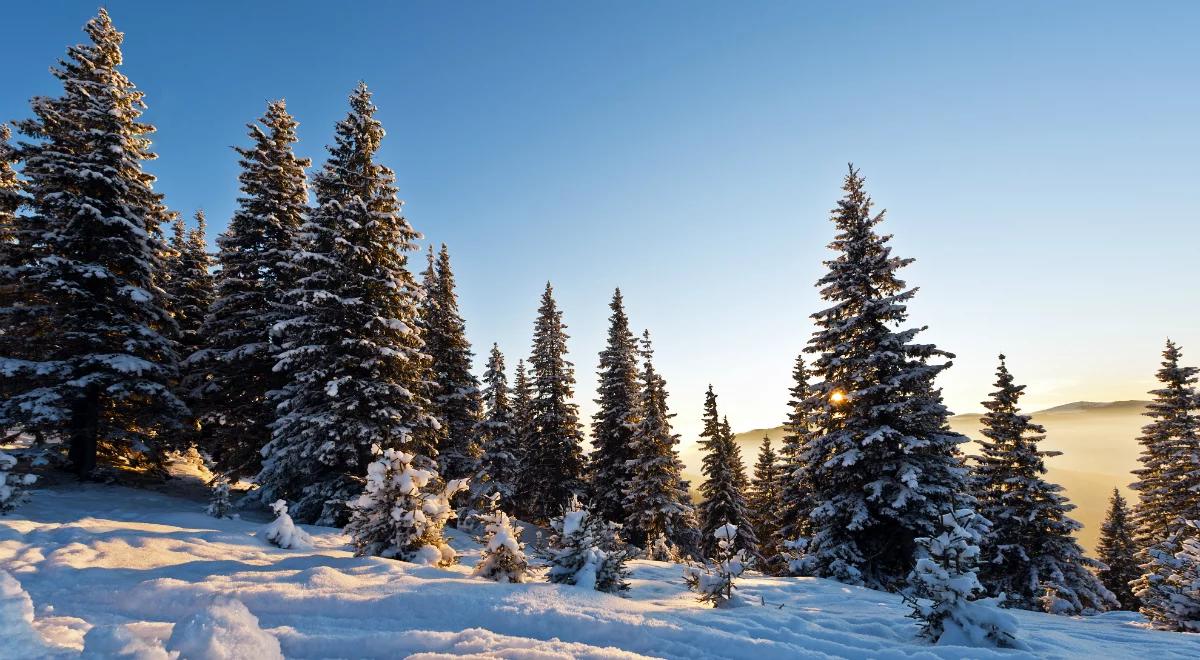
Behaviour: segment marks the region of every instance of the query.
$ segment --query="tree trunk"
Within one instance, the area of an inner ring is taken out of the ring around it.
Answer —
[[[76,473],[80,478],[87,478],[94,472],[97,462],[97,450],[98,440],[100,399],[98,386],[89,386],[73,404],[71,413],[69,458]]]

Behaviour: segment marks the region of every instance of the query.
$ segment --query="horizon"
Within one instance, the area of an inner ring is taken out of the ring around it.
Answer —
[[[532,6],[459,8],[373,4],[370,25],[311,2],[286,5],[290,40],[252,39],[284,5],[255,4],[230,22],[211,4],[157,10],[151,3],[115,1],[107,5],[126,38],[124,71],[146,95],[158,161],[148,164],[171,208],[188,216],[201,206],[209,213],[210,246],[235,206],[236,158],[230,146],[246,144],[244,125],[262,115],[267,99],[285,97],[301,123],[298,152],[319,164],[356,79],[369,81],[387,131],[380,160],[396,171],[407,218],[429,243],[448,243],[478,374],[494,340],[512,363],[527,353],[540,287],[551,280],[567,323],[582,420],[589,420],[612,288],[621,287],[635,329],[650,328],[684,443],[695,442],[704,389],[711,381],[734,428],[770,428],[784,420],[792,360],[812,332],[807,315],[823,306],[814,289],[833,229],[828,219],[847,160],[862,168],[897,256],[917,258],[901,275],[919,290],[909,324],[930,326],[921,337],[959,356],[939,382],[952,412],[975,413],[992,387],[996,353],[1006,352],[1017,382],[1029,385],[1023,408],[1035,411],[1073,401],[1137,400],[1151,390],[1166,336],[1180,342],[1188,364],[1200,362],[1200,306],[1186,302],[1200,228],[1193,124],[1200,92],[1177,84],[1200,49],[1185,29],[1198,7],[1159,7],[1157,14],[1108,4],[875,8],[875,12],[770,4],[752,16],[710,4],[705,12],[673,12],[682,4],[577,6],[546,13]],[[0,100],[0,119],[27,117],[29,96],[58,93],[46,68],[81,39],[94,2],[22,4],[8,13],[25,28],[0,44],[14,93]],[[838,49],[840,34],[860,35],[861,49]],[[274,56],[287,44],[306,46],[302,57]],[[604,50],[614,34],[628,44],[618,54]],[[419,272],[424,260],[413,252],[409,268]],[[396,40],[396,25],[414,26]]]

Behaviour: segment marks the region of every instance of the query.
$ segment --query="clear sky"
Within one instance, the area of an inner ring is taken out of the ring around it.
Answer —
[[[888,209],[895,253],[918,259],[903,275],[922,290],[911,308],[914,322],[931,326],[926,337],[960,356],[942,381],[948,403],[958,412],[975,411],[989,390],[997,352],[1006,351],[1016,378],[1029,384],[1029,409],[1074,401],[1140,398],[1151,385],[1164,337],[1176,338],[1192,364],[1200,364],[1200,77],[1200,3],[1009,2],[538,2],[232,2],[168,3],[115,0],[106,4],[126,38],[126,73],[146,92],[159,160],[150,164],[171,207],[186,213],[203,206],[216,230],[223,229],[237,196],[234,145],[246,144],[244,124],[262,114],[266,101],[284,96],[300,123],[301,153],[320,161],[356,80],[369,82],[388,133],[380,159],[396,170],[407,217],[431,241],[449,244],[471,339],[480,355],[496,340],[513,363],[528,352],[534,311],[544,282],[553,281],[569,327],[583,413],[591,415],[597,353],[602,348],[612,287],[622,287],[635,328],[650,327],[685,441],[696,434],[704,387],[713,382],[735,430],[777,425],[784,417],[791,362],[812,332],[807,315],[821,306],[813,287],[833,231],[828,219],[848,160],[862,168],[876,202]],[[92,2],[13,2],[2,7],[0,119],[27,117],[29,96],[58,92],[47,70],[97,8]]]

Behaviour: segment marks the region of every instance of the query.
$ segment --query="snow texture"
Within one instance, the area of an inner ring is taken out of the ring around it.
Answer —
[[[14,514],[0,518],[0,562],[31,597],[33,607],[11,606],[13,587],[3,577],[5,643],[0,657],[79,657],[87,633],[90,646],[122,635],[129,647],[163,648],[174,632],[221,596],[241,601],[288,658],[429,658],[456,655],[511,658],[715,658],[755,660],[829,658],[1030,660],[1036,658],[1200,658],[1200,636],[1150,630],[1136,612],[1114,612],[1088,617],[1064,617],[1012,609],[1030,651],[931,645],[915,639],[917,628],[900,596],[821,579],[742,576],[737,586],[750,606],[720,611],[701,606],[681,582],[679,564],[632,560],[628,598],[539,581],[522,584],[496,583],[471,576],[480,546],[452,529],[448,540],[462,553],[462,564],[442,569],[374,557],[354,557],[338,529],[311,527],[314,550],[281,550],[255,539],[256,522],[209,517],[195,501],[115,486],[72,484],[46,488]],[[17,612],[21,630],[36,629],[48,647],[45,653],[14,653],[11,612]]]
[[[217,598],[213,603],[184,622],[176,625],[166,645],[167,650],[178,652],[179,656],[191,660],[236,660],[240,658],[253,658],[257,660],[284,660],[278,640],[260,628],[258,619],[240,601],[226,598]]]

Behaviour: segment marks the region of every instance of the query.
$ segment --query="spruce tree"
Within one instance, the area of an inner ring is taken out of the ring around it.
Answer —
[[[21,182],[17,174],[15,167],[17,157],[16,152],[9,142],[11,138],[11,130],[7,124],[0,124],[0,252],[0,267],[5,264],[12,245],[16,239],[16,213],[24,203]]]
[[[629,515],[625,505],[625,498],[630,489],[632,478],[630,467],[634,430],[639,420],[638,348],[636,339],[630,330],[621,292],[617,288],[610,303],[611,315],[606,348],[600,353],[598,373],[597,400],[598,409],[593,417],[592,432],[594,450],[590,457],[589,470],[589,503],[595,513],[609,521],[624,525]]]
[[[159,194],[153,190],[154,177],[143,170],[143,161],[153,159],[149,137],[154,127],[138,121],[145,107],[143,95],[121,71],[123,34],[117,31],[104,9],[84,27],[90,42],[74,46],[51,72],[64,86],[60,97],[36,97],[32,102],[34,118],[19,122],[16,127],[31,140],[18,146],[30,214],[16,223],[17,249],[0,285],[14,285],[4,315],[5,354],[0,357],[6,392],[0,407],[0,427],[19,426],[36,437],[62,437],[75,472],[85,477],[100,464],[160,468],[163,450],[176,448],[188,409],[174,391],[179,361],[173,340],[176,330],[162,287],[167,246],[160,225],[169,217]]]
[[[480,477],[484,486],[498,496],[497,506],[504,512],[515,512],[517,485],[520,475],[520,466],[518,462],[518,441],[514,405],[510,399],[503,355],[497,345],[493,344],[484,376],[484,387],[482,393],[485,411],[477,431],[482,451]]]
[[[701,472],[705,478],[700,488],[702,500],[699,506],[699,513],[702,550],[705,557],[714,558],[719,550],[717,530],[728,524],[737,528],[736,549],[745,549],[752,556],[758,555],[758,540],[751,525],[751,517],[744,494],[744,488],[747,480],[740,454],[726,420],[722,421],[717,410],[717,397],[710,385],[706,393],[700,447],[705,453]]]
[[[970,504],[960,500],[967,477],[958,447],[966,438],[948,429],[948,412],[933,381],[950,363],[937,361],[952,356],[930,344],[913,343],[921,328],[900,329],[908,318],[906,305],[915,293],[896,274],[912,260],[892,257],[887,236],[876,233],[884,213],[874,214],[860,173],[851,166],[842,186],[845,194],[831,214],[838,231],[831,247],[838,255],[825,263],[829,271],[817,281],[821,295],[830,306],[812,316],[817,327],[805,351],[813,355],[810,403],[815,431],[801,459],[807,464],[813,488],[812,537],[808,545],[809,563],[816,575],[874,587],[899,588],[914,565],[917,538],[937,536],[942,514]]]
[[[1200,453],[1200,416],[1196,413],[1200,405],[1195,386],[1200,368],[1180,366],[1183,351],[1169,339],[1163,352],[1163,363],[1156,375],[1162,386],[1152,391],[1153,400],[1144,414],[1154,420],[1143,428],[1139,441],[1142,447],[1140,459],[1142,467],[1134,472],[1139,480],[1131,486],[1140,494],[1135,514],[1139,547],[1146,548],[1163,541],[1183,527],[1182,520],[1200,520],[1200,471],[1195,464]]]
[[[197,211],[194,216],[197,227],[190,231],[186,229],[181,216],[175,215],[167,282],[165,286],[179,330],[179,342],[184,353],[189,354],[198,349],[200,344],[200,328],[206,314],[214,299],[214,282],[210,271],[213,264],[207,252],[205,237],[206,219],[203,211]]]
[[[670,419],[675,415],[669,412],[665,379],[655,370],[650,336],[647,330],[643,335],[640,349],[643,366],[640,385],[641,399],[639,404],[640,416],[631,438],[630,481],[624,504],[628,514],[623,532],[632,544],[645,549],[650,559],[673,560],[696,552],[697,535],[695,514],[688,491],[688,482],[682,478],[683,466],[676,449],[680,436],[672,432]]]
[[[1139,491],[1139,502],[1135,511],[1136,540],[1140,549],[1137,557],[1143,573],[1132,586],[1134,594],[1140,602],[1140,611],[1157,626],[1184,628],[1176,601],[1187,600],[1183,575],[1187,563],[1176,557],[1197,533],[1196,528],[1188,522],[1200,521],[1200,434],[1200,417],[1196,411],[1200,404],[1196,390],[1198,368],[1181,366],[1182,350],[1168,339],[1157,377],[1162,386],[1150,392],[1154,397],[1145,414],[1154,421],[1144,427],[1138,442],[1142,445],[1141,468],[1134,472],[1138,479],[1131,487]]]
[[[520,470],[515,482],[514,513],[519,516],[529,517],[529,496],[537,476],[529,473],[525,468],[528,461],[528,449],[532,440],[533,418],[532,402],[533,392],[528,370],[523,359],[519,359],[514,372],[513,389],[513,429],[515,440],[515,458]]]
[[[465,334],[465,323],[459,311],[454,279],[447,248],[443,243],[435,261],[431,260],[425,275],[425,294],[421,321],[427,352],[431,358],[434,383],[431,409],[441,425],[438,437],[438,458],[443,478],[455,479],[473,476],[479,468],[479,444],[476,432],[483,412],[478,379],[471,373],[472,351]]]
[[[796,358],[793,369],[793,385],[790,389],[789,414],[784,426],[785,433],[779,455],[780,459],[776,537],[773,541],[776,549],[781,550],[791,544],[806,542],[811,530],[809,516],[813,506],[809,466],[804,457],[812,432],[813,415],[810,409],[812,402],[809,389],[807,367],[802,355]]]
[[[1007,606],[1035,610],[1041,608],[1040,600],[1045,589],[1053,589],[1059,604],[1054,608],[1061,613],[1077,613],[1085,609],[1103,610],[1116,605],[1116,600],[1089,569],[1100,568],[1100,564],[1084,555],[1074,536],[1081,525],[1066,515],[1074,507],[1061,493],[1062,487],[1047,481],[1044,460],[1061,452],[1039,450],[1037,446],[1044,437],[1044,428],[1019,411],[1019,401],[1026,387],[1015,383],[1002,354],[997,371],[996,391],[982,404],[988,411],[981,419],[983,440],[974,475],[978,512],[992,524],[981,544],[980,580],[992,595],[1005,594]]]
[[[22,264],[20,235],[27,218],[16,215],[24,205],[23,183],[16,171],[17,151],[10,143],[11,131],[8,125],[0,123],[0,330],[0,355],[15,362],[4,365],[15,366],[24,358],[29,347],[22,337],[13,335],[21,326],[22,308],[31,301],[24,294],[33,293],[22,286],[16,275]],[[0,379],[0,399],[6,399],[15,391],[19,391],[19,386],[7,372]]]
[[[298,520],[330,524],[346,519],[345,502],[361,490],[360,481],[379,449],[398,449],[413,455],[413,466],[425,470],[437,452],[431,441],[438,422],[428,411],[428,365],[417,323],[420,288],[406,268],[407,255],[419,235],[402,215],[392,171],[374,160],[384,134],[365,84],[360,83],[350,98],[350,112],[337,126],[330,157],[314,180],[318,205],[302,228],[305,248],[295,261],[303,274],[283,301],[296,315],[274,326],[273,335],[282,347],[276,368],[287,380],[282,389],[270,395],[278,413],[258,478],[261,496],[266,502],[280,497],[297,500],[294,511]]]
[[[188,358],[186,388],[195,403],[203,430],[203,446],[209,451],[219,471],[233,479],[256,474],[261,467],[261,451],[269,439],[274,412],[266,394],[283,386],[283,374],[274,370],[277,350],[270,340],[270,328],[291,316],[283,295],[295,285],[294,257],[298,248],[298,233],[307,213],[308,191],[305,170],[311,162],[294,155],[297,123],[288,112],[284,100],[269,102],[264,117],[247,125],[251,146],[235,147],[240,165],[238,206],[225,233],[217,238],[219,272],[216,278],[214,299],[198,331],[202,347]]]
[[[1097,550],[1098,559],[1105,565],[1097,574],[1104,586],[1111,591],[1120,603],[1122,610],[1137,610],[1140,604],[1133,592],[1131,584],[1140,577],[1141,571],[1136,558],[1137,550],[1131,516],[1125,499],[1115,487],[1102,525]]]
[[[764,559],[762,569],[766,572],[775,572],[779,564],[779,547],[775,544],[778,537],[778,519],[781,481],[779,459],[772,447],[769,436],[764,434],[755,466],[753,479],[748,492],[747,501],[750,518],[755,534],[760,541],[760,553]]]
[[[575,383],[573,364],[566,359],[568,338],[560,311],[555,302],[551,285],[547,283],[536,320],[530,363],[533,393],[529,434],[523,469],[528,477],[527,512],[534,522],[546,522],[562,512],[570,497],[582,491],[583,454],[581,433],[577,407],[572,401]]]

